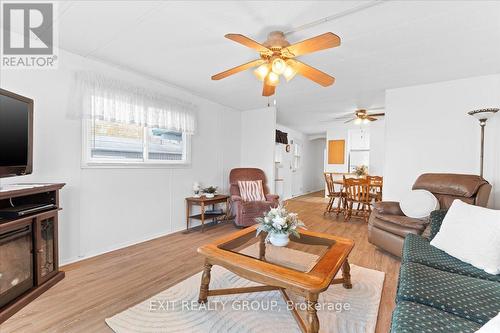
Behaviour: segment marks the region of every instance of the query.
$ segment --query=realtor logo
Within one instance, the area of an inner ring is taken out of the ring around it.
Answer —
[[[31,3],[9,2],[2,5],[3,36],[2,49],[2,57],[1,61],[2,67],[13,68],[55,68],[55,63],[57,59],[55,43],[56,39],[54,21],[54,3]]]

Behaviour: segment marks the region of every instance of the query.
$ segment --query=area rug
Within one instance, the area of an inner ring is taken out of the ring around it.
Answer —
[[[279,291],[274,291],[209,297],[209,302],[203,306],[197,303],[201,276],[200,272],[149,299],[107,319],[106,323],[115,333],[157,333],[161,332],[230,333],[300,332],[299,328],[289,308],[294,306],[302,313],[305,306],[302,298],[292,295],[293,304],[284,301]],[[333,285],[320,295],[318,302],[318,315],[320,323],[320,332],[353,333],[367,333],[375,331],[379,306],[385,273],[357,266],[351,264],[352,290],[345,289],[340,285]],[[236,275],[219,266],[212,266],[210,289],[253,286],[257,284]]]

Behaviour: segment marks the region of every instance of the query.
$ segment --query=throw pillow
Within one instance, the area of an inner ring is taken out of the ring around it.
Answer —
[[[238,181],[239,190],[243,201],[266,201],[263,189],[262,180],[257,180],[255,181]]]
[[[400,201],[400,207],[404,214],[409,217],[420,219],[424,219],[428,217],[433,210],[439,209],[439,203],[437,199],[430,191],[424,190],[418,189],[420,190],[413,190]]]
[[[500,210],[493,210],[468,204],[462,201],[457,199],[452,204],[444,218],[440,229],[430,244],[443,251],[490,274],[500,274]]]

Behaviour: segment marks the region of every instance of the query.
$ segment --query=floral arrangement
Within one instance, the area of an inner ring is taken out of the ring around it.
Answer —
[[[194,182],[193,185],[193,192],[195,196],[195,197],[199,197],[200,195],[201,190],[201,186],[199,182]]]
[[[296,229],[301,228],[306,229],[304,223],[298,219],[298,215],[295,213],[289,213],[281,203],[276,208],[272,208],[262,217],[256,218],[256,220],[259,224],[257,231],[257,237],[262,231],[267,232],[266,241],[268,241],[272,234],[283,234],[287,235],[291,234],[299,238],[300,238],[300,235]]]
[[[358,177],[363,176],[368,174],[368,167],[365,165],[360,165],[355,168],[355,173]]]

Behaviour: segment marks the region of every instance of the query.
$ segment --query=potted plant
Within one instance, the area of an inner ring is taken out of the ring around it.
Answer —
[[[212,198],[214,197],[217,190],[217,187],[212,186],[206,187],[208,188],[203,189],[203,193],[205,194],[206,198]]]
[[[259,224],[257,231],[257,236],[263,231],[267,233],[266,242],[269,242],[275,246],[286,246],[289,242],[289,235],[291,234],[299,238],[300,234],[296,229],[301,228],[305,229],[304,223],[298,219],[298,215],[295,213],[288,213],[281,203],[280,203],[278,207],[272,208],[262,217],[256,218],[256,220]]]

